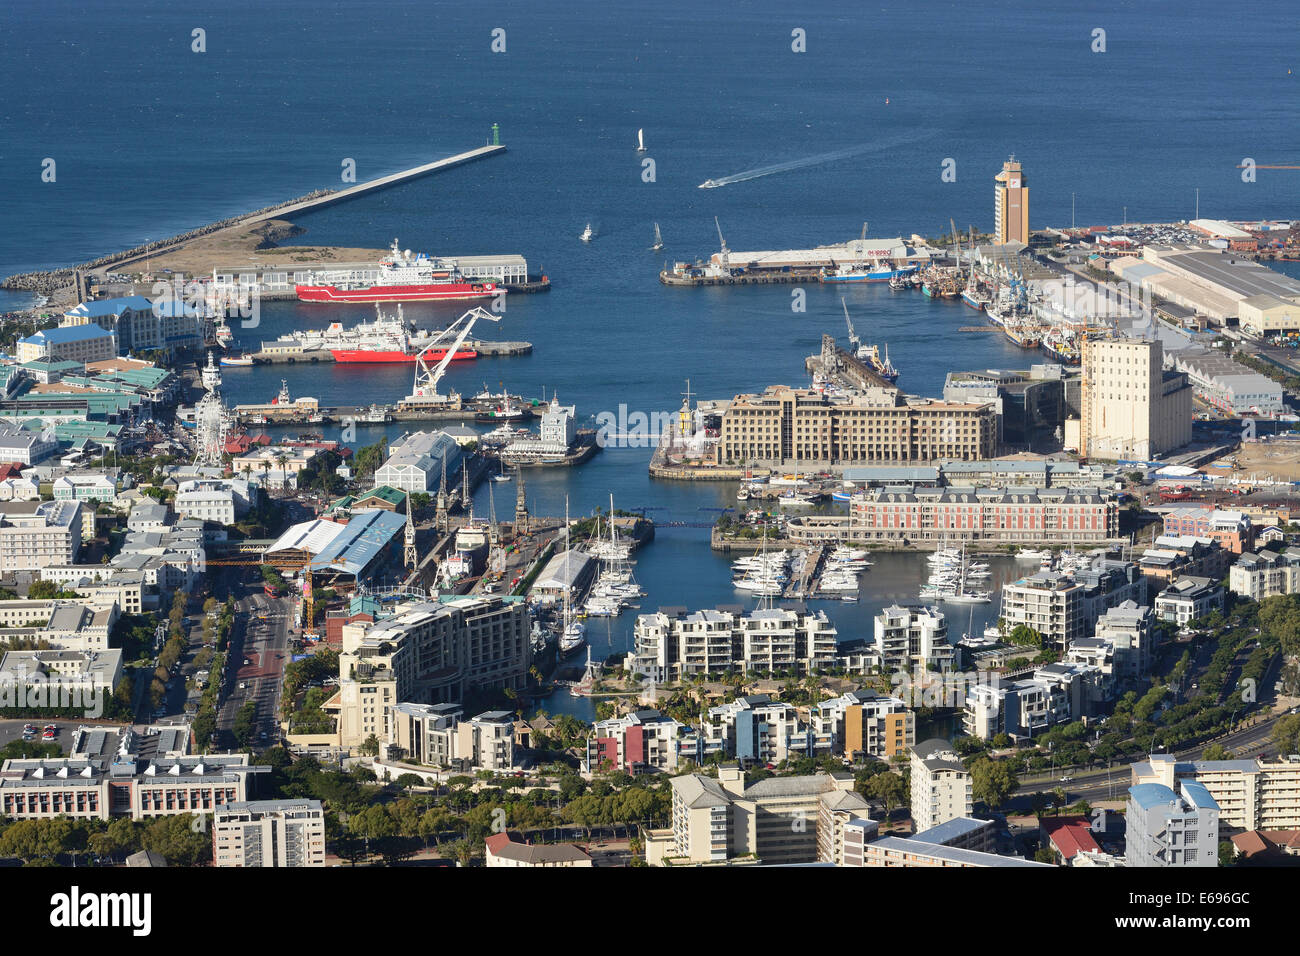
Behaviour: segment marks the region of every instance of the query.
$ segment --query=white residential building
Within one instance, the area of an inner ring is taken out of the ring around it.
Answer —
[[[727,609],[687,612],[685,608],[640,615],[635,625],[632,670],[658,681],[674,680],[689,674],[720,674],[730,670],[804,674],[835,665],[838,632],[824,612],[785,608],[759,609],[749,612]]]
[[[750,695],[710,708],[702,724],[702,732],[707,752],[719,751],[738,760],[741,765],[778,763],[790,757],[811,755],[810,737],[793,705],[772,699],[766,695]]]
[[[322,802],[316,800],[292,800],[240,801],[215,809],[212,822],[213,864],[218,867],[324,867],[326,851],[325,820]]]
[[[51,565],[64,565],[73,563],[82,542],[82,505],[76,502],[53,501],[49,502],[0,502],[0,573],[21,570],[40,570]]]
[[[59,449],[59,444],[54,438],[52,429],[40,432],[34,431],[7,421],[0,421],[0,461],[9,462],[16,462],[23,465],[32,465],[56,453]]]
[[[1113,649],[1113,668],[1116,676],[1125,679],[1143,677],[1149,670],[1154,652],[1152,627],[1153,616],[1149,607],[1139,605],[1132,601],[1126,601],[1110,609],[1097,620],[1094,636],[1109,643]]]
[[[175,502],[176,513],[180,516],[225,525],[231,525],[248,510],[251,499],[258,494],[256,486],[247,481],[236,479],[198,479],[181,482],[178,487]]]
[[[1157,618],[1183,626],[1207,615],[1213,611],[1222,609],[1224,595],[1223,588],[1208,578],[1188,576],[1178,578],[1155,598],[1155,613]]]
[[[971,816],[973,804],[971,774],[962,763],[948,741],[934,738],[915,745],[910,751],[911,785],[911,813],[915,832],[922,832],[952,819]]]
[[[1126,862],[1127,866],[1185,868],[1218,866],[1220,811],[1218,805],[1203,784],[1190,780],[1183,780],[1178,793],[1161,783],[1143,783],[1130,787],[1125,821],[1126,835]]]
[[[1259,601],[1271,596],[1300,593],[1300,548],[1291,547],[1279,553],[1265,549],[1255,553],[1248,552],[1242,555],[1229,570],[1229,589],[1235,594]]]
[[[947,672],[955,666],[955,648],[947,639],[948,630],[945,615],[935,607],[904,607],[896,605],[886,608],[874,617],[874,639],[881,666],[889,673],[935,670]]]

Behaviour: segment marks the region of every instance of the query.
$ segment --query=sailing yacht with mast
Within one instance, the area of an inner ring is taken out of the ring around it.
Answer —
[[[656,221],[654,225],[654,244],[650,247],[652,251],[658,251],[662,249],[664,244],[662,238],[659,225]]]
[[[639,127],[637,135],[637,152],[643,153],[647,150],[644,144],[644,129]]]
[[[585,624],[574,619],[572,613],[572,584],[570,575],[569,518],[568,500],[566,495],[564,546],[565,550],[563,607],[559,647],[561,658],[577,650],[585,644]]]

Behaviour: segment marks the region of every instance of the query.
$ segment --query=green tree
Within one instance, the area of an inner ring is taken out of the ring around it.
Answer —
[[[1051,847],[1045,846],[1039,848],[1036,852],[1034,858],[1036,862],[1048,864],[1056,864],[1057,860],[1055,851]]]
[[[866,795],[878,801],[884,806],[887,817],[896,808],[906,806],[908,802],[908,796],[907,788],[902,776],[892,771],[886,771],[874,774],[866,783]]]
[[[996,809],[1002,805],[1008,797],[1018,789],[1019,783],[1017,777],[1005,761],[979,757],[971,767],[972,794],[975,799],[983,802],[991,809]]]
[[[1230,750],[1221,744],[1217,743],[1212,743],[1203,750],[1201,757],[1202,761],[1219,761],[1235,759],[1235,754]]]

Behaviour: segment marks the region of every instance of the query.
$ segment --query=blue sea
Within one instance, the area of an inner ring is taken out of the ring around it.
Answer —
[[[0,12],[0,195],[4,195],[0,274],[72,264],[341,182],[345,159],[361,181],[484,144],[498,123],[507,154],[302,217],[299,243],[384,247],[392,241],[437,255],[519,253],[555,284],[549,295],[510,295],[502,322],[483,337],[531,340],[532,356],[458,364],[447,377],[463,393],[501,384],[526,396],[557,395],[590,423],[599,412],[675,410],[685,389],[711,399],[804,378],[803,361],[827,332],[843,337],[842,294],[864,340],[886,344],[908,391],[937,395],[949,369],[1022,367],[1031,359],[998,336],[956,332],[974,316],[961,306],[870,288],[808,287],[806,312],[792,311],[792,288],[670,289],[656,281],[665,260],[696,259],[717,250],[716,216],[730,249],[792,248],[869,235],[873,238],[992,228],[992,178],[1010,153],[1024,164],[1033,226],[1082,224],[1181,220],[1201,216],[1285,219],[1295,214],[1297,172],[1260,170],[1255,183],[1242,182],[1238,163],[1295,163],[1300,155],[1300,51],[1293,6],[1259,2],[1241,12],[1220,3],[873,3],[598,3],[240,2],[10,0]],[[706,524],[733,502],[734,486],[650,481],[647,448],[607,449],[587,466],[529,477],[533,511],[586,513],[607,503],[645,509],[663,525],[635,570],[650,594],[643,605],[733,602],[725,561],[708,552]],[[285,378],[293,395],[316,395],[324,404],[390,402],[409,391],[409,372],[392,367],[230,370],[226,390],[244,401],[270,398]],[[900,559],[870,572],[862,604],[826,606],[846,637],[864,636],[881,604],[914,596],[923,571]],[[257,329],[238,330],[242,346],[299,326],[369,317],[365,309],[272,302]],[[703,191],[700,182],[850,149],[852,156]],[[626,614],[595,640],[596,656],[627,647],[633,618]],[[424,324],[454,319],[456,307],[410,309]],[[658,221],[667,247],[648,251]],[[45,159],[55,161],[56,181],[42,182]],[[637,128],[645,128],[646,154],[635,152]],[[193,52],[194,31],[203,30],[205,52]],[[596,241],[577,240],[589,221]],[[6,293],[0,310],[25,300]],[[975,627],[996,610],[976,609]],[[379,436],[359,429],[358,445]]]

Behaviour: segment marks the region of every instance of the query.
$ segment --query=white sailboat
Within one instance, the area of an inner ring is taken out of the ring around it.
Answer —
[[[662,238],[659,225],[657,221],[654,225],[654,243],[651,248],[652,251],[657,251],[662,249],[664,244]]]
[[[637,135],[637,152],[645,152],[646,148],[644,144],[644,129],[639,127]]]
[[[585,642],[585,625],[581,622],[573,619],[571,601],[571,580],[569,570],[569,525],[568,502],[566,495],[566,512],[564,542],[565,552],[565,580],[561,631],[559,646],[561,656],[565,656],[582,647]]]
[[[583,232],[580,236],[581,241],[586,242],[591,242],[594,237],[594,233],[591,224],[588,222]]]

